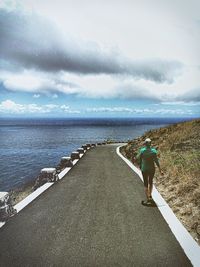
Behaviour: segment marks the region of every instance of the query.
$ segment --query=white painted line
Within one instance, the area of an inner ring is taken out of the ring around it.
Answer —
[[[5,224],[5,222],[0,222],[0,228],[4,226]]]
[[[20,211],[29,204],[36,198],[50,187],[54,184],[53,182],[50,182],[46,183],[33,192],[20,202],[13,207],[17,210],[18,213]]]
[[[66,167],[65,169],[58,174],[58,176],[60,180],[70,171],[72,167]]]
[[[73,161],[73,165],[75,165],[79,160],[80,159],[76,159]]]
[[[153,192],[153,198],[155,201],[161,213],[165,220],[168,224],[170,228],[177,240],[179,242],[185,253],[191,262],[194,267],[199,267],[200,265],[200,248],[199,246],[192,237],[186,229],[178,219],[173,212],[166,202],[162,197],[154,185]],[[137,168],[126,158],[120,153],[120,147],[117,147],[116,151],[117,153],[127,164],[135,173],[137,173],[140,179],[143,180],[141,171]]]

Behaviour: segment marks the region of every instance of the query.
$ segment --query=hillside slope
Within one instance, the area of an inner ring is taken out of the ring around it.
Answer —
[[[147,132],[141,137],[129,142],[127,146],[123,147],[121,152],[136,165],[135,158],[139,149],[144,144],[144,140],[148,137],[152,140],[152,146],[158,148],[158,154],[162,170],[164,171],[164,176],[160,176],[157,170],[154,180],[156,187],[172,209],[176,215],[181,221],[197,242],[200,244],[200,119],[190,121],[176,124],[163,128],[152,130]]]

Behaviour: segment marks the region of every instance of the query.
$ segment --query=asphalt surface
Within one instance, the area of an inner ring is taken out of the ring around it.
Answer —
[[[104,267],[109,266],[153,266],[187,267],[192,266],[157,208],[146,207],[141,205],[141,201],[144,197],[142,182],[116,153],[116,146],[108,145],[91,149],[63,179],[53,186],[8,222],[0,231],[0,266],[71,266],[86,266],[90,267],[100,266]]]

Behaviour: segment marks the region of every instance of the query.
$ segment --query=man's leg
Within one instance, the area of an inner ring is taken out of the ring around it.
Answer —
[[[148,180],[148,194],[149,198],[152,198],[153,182],[153,178],[155,173],[155,170],[153,170],[149,173]]]
[[[142,172],[144,184],[145,196],[146,194],[147,202],[149,198],[148,197],[148,190],[149,192],[148,187],[148,173],[146,172]]]

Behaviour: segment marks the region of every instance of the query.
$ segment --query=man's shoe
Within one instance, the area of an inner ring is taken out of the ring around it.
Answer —
[[[152,204],[153,203],[149,200],[145,201],[142,201],[141,204],[147,206],[151,206]]]

